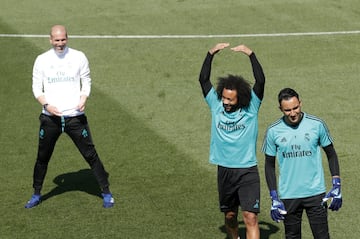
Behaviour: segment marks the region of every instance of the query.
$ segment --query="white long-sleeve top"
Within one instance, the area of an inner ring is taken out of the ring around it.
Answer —
[[[80,51],[68,47],[60,54],[53,49],[51,49],[38,56],[35,61],[33,69],[32,88],[35,97],[44,96],[48,104],[55,106],[62,112],[64,116],[73,116],[80,115],[84,113],[77,110],[76,108],[79,103],[81,94],[82,95],[90,96],[91,82],[89,64],[88,60],[84,53]],[[47,111],[43,109],[44,114],[51,115]]]

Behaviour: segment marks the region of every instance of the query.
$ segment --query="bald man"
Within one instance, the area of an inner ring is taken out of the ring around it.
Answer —
[[[25,206],[25,208],[32,208],[38,205],[41,201],[41,191],[50,159],[57,141],[61,134],[64,132],[70,137],[92,170],[98,182],[102,192],[103,202],[103,207],[108,208],[114,206],[114,200],[109,188],[108,174],[105,170],[103,165],[96,151],[90,132],[89,126],[84,112],[86,101],[90,94],[91,86],[90,70],[88,60],[83,52],[67,47],[68,38],[67,31],[65,27],[61,25],[56,25],[51,28],[50,35],[50,42],[52,48],[36,58],[33,69],[32,88],[33,94],[42,107],[42,111],[39,117],[40,122],[38,152],[33,174],[33,184],[34,192],[32,196]]]

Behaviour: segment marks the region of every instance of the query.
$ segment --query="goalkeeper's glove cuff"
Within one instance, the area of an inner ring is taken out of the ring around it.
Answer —
[[[271,190],[270,192],[270,196],[272,200],[278,200],[278,198],[279,200],[278,195],[276,190]]]
[[[338,177],[334,178],[332,178],[332,183],[334,187],[337,186],[339,186],[340,188],[341,184],[341,179]]]

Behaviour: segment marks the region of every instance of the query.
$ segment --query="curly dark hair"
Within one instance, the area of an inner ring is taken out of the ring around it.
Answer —
[[[219,77],[218,79],[218,83],[216,91],[218,96],[219,101],[220,100],[222,99],[222,95],[223,89],[237,90],[237,96],[238,100],[237,109],[241,108],[245,108],[249,106],[251,98],[251,86],[249,82],[245,80],[242,76],[238,76],[229,74],[227,77]]]

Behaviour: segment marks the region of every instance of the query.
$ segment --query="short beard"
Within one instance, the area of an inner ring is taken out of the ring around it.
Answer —
[[[239,105],[238,104],[234,105],[227,104],[223,104],[224,110],[228,113],[230,113],[234,112],[239,109]],[[227,107],[229,107],[230,105],[230,109],[228,110],[227,111]]]

